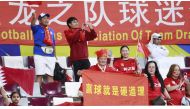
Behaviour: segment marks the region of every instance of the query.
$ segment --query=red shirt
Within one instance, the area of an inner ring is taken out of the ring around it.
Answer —
[[[119,59],[114,62],[114,67],[117,69],[119,69],[117,70],[125,73],[135,73],[133,72],[137,70],[137,63],[135,59],[130,58],[127,60]]]
[[[91,70],[98,71],[102,71],[103,72],[98,65],[98,64],[95,65],[90,67],[89,69]],[[105,72],[116,72],[116,70],[114,68],[107,66],[106,65],[104,73]]]
[[[148,93],[149,101],[150,101],[156,98],[157,97],[162,95],[161,89],[161,85],[157,77],[156,76],[152,76],[152,77],[154,84],[154,90],[149,86],[151,86],[150,82],[148,88]]]
[[[174,100],[170,101],[169,106],[172,102],[173,105],[181,105],[181,101],[183,96],[184,96],[184,92],[182,90],[178,89],[174,90],[169,92],[169,93],[171,97],[171,98]],[[178,84],[179,84],[180,80],[179,79],[167,78],[164,80],[165,86],[170,85],[170,86],[174,86]]]
[[[10,103],[9,106],[19,106],[19,105],[12,103]]]
[[[89,41],[95,39],[97,36],[96,32],[94,30],[90,30],[90,32],[89,32],[85,30],[82,39],[81,38],[81,31],[83,31],[79,28],[75,29],[71,29],[67,30],[64,31],[66,38],[71,50],[70,49],[70,53],[71,61],[74,61],[83,59],[87,59],[88,57],[88,52],[87,41]]]

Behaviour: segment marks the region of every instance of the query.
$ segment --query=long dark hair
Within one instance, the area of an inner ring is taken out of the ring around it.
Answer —
[[[121,54],[122,49],[126,47],[129,51],[129,47],[127,45],[123,45],[122,47],[121,45],[120,52]],[[121,60],[123,58],[122,54],[121,56]]]
[[[165,87],[163,79],[159,71],[157,63],[154,61],[151,61],[147,62],[147,63],[145,67],[145,74],[147,74],[149,82],[150,82],[150,85],[151,89],[155,90],[153,89],[155,89],[153,80],[151,75],[148,70],[148,67],[150,63],[154,63],[155,65],[155,69],[156,67],[155,71],[155,75],[158,79],[159,83],[160,81],[161,87],[161,92],[164,93],[164,89]]]

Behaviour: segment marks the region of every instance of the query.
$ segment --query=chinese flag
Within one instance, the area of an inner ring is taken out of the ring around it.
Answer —
[[[28,94],[32,95],[33,93],[34,80],[35,74],[34,69],[17,69],[5,67],[4,67],[0,70],[4,71],[2,72],[4,77],[5,77],[4,79],[7,84],[16,83],[25,90]]]
[[[151,54],[149,50],[142,42],[138,41],[138,51],[143,53],[146,58],[148,58],[150,55]]]
[[[42,3],[42,1],[27,1],[28,5],[41,5]]]
[[[109,105],[115,106],[119,106],[124,105],[122,106],[131,105],[131,106],[138,105],[148,105],[148,81],[146,77],[142,75],[130,74],[118,73],[104,72],[88,70],[82,70],[83,92],[84,107],[85,106],[111,106]]]

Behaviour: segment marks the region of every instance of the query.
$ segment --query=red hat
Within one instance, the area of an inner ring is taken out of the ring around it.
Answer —
[[[106,49],[101,49],[95,52],[98,58],[99,57],[108,57],[108,50]]]

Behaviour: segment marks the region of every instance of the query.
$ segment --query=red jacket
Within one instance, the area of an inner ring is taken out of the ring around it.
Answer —
[[[114,67],[117,69],[119,69],[117,70],[125,73],[135,73],[133,72],[137,70],[137,63],[135,59],[129,58],[128,60],[118,59],[114,62]]]
[[[168,105],[181,105],[181,101],[184,95],[185,85],[185,83],[184,83],[181,88],[182,89],[176,89],[172,91],[169,91],[170,97],[172,98],[171,102],[170,100]],[[167,85],[171,86],[175,86],[180,83],[180,79],[174,79],[169,77],[164,79],[165,86],[169,86]]]
[[[90,70],[99,71],[103,71],[99,68],[98,64],[92,66],[88,69]],[[113,67],[106,66],[105,71],[106,72],[116,72],[116,69],[112,68]]]
[[[88,59],[88,52],[87,41],[94,40],[97,36],[96,32],[94,30],[90,30],[90,32],[89,32],[85,30],[83,34],[83,36],[81,36],[81,34],[82,30],[79,28],[75,28],[77,29],[72,29],[66,30],[64,31],[67,41],[69,44],[71,51],[70,49],[70,53],[71,61],[74,61],[84,59]]]

